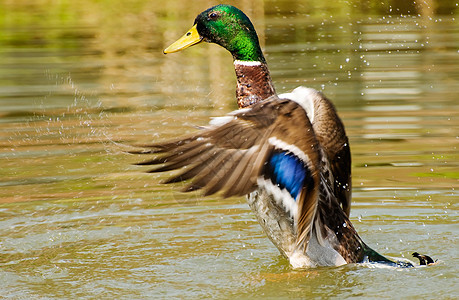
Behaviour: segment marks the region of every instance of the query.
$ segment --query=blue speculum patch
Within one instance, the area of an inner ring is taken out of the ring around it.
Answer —
[[[288,191],[295,201],[304,184],[305,178],[309,181],[310,179],[309,171],[306,165],[295,155],[289,152],[275,152],[269,159],[267,167],[268,176],[270,177],[274,184],[278,185],[282,189],[284,188]]]

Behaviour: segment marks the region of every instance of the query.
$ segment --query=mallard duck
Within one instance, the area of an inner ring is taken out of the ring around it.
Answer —
[[[139,164],[144,165],[160,165],[149,172],[162,172],[182,169],[180,173],[169,178],[165,183],[190,181],[183,191],[187,192],[202,189],[205,196],[221,191],[223,197],[247,195],[248,203],[268,237],[294,268],[322,266],[337,266],[350,263],[367,262],[379,262],[396,266],[409,266],[409,263],[394,262],[374,251],[363,242],[349,219],[351,204],[351,158],[348,137],[333,104],[322,93],[310,88],[298,87],[290,93],[277,95],[253,25],[249,19],[241,10],[229,5],[216,5],[197,15],[193,27],[181,38],[165,49],[164,53],[176,52],[202,42],[216,43],[232,53],[237,80],[236,97],[240,109],[211,121],[209,126],[193,135],[151,145],[143,153],[155,154],[154,158]]]

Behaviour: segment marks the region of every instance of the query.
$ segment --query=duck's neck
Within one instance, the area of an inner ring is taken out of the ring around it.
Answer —
[[[263,59],[259,61],[245,61],[235,59],[234,64],[237,80],[236,96],[239,108],[245,108],[276,94],[275,90],[273,86],[269,71],[266,63]]]

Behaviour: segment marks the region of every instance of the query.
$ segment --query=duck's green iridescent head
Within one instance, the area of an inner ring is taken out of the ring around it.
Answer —
[[[231,52],[235,60],[248,61],[257,61],[266,62],[261,50],[256,32],[249,18],[240,10],[234,6],[226,5],[217,5],[206,10],[198,15],[195,20],[194,26],[180,39],[164,50],[164,53],[169,53],[176,52],[203,41],[218,44]]]

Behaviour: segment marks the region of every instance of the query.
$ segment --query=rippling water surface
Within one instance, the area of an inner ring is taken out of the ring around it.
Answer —
[[[17,299],[68,298],[164,298],[301,297],[336,298],[458,298],[458,237],[459,30],[457,1],[429,1],[400,5],[378,1],[329,1],[256,1],[236,3],[251,17],[259,33],[278,93],[288,91],[301,84],[321,90],[335,102],[350,137],[353,163],[353,205],[350,217],[365,242],[389,257],[410,259],[415,250],[440,260],[436,266],[402,270],[357,265],[294,271],[265,236],[243,198],[201,197],[199,193],[179,194],[180,185],[159,185],[167,174],[146,174],[148,168],[132,165],[145,158],[125,153],[134,145],[162,140],[194,131],[210,119],[236,109],[234,98],[235,79],[230,54],[214,45],[198,45],[178,54],[164,56],[161,50],[190,28],[196,14],[215,3],[172,1],[158,5],[158,1],[137,1],[129,4],[119,1],[3,2],[0,9],[0,69],[0,288],[2,296]]]

